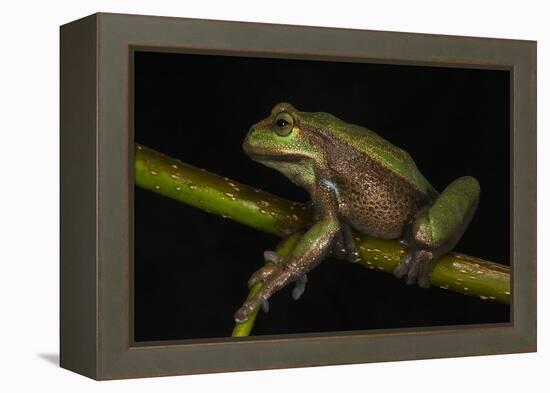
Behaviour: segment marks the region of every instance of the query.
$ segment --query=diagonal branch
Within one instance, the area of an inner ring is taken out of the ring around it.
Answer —
[[[135,157],[135,185],[176,200],[278,236],[285,237],[308,226],[312,219],[311,213],[304,204],[293,202],[181,162],[141,145],[136,144]],[[506,304],[510,304],[510,267],[459,253],[450,253],[435,262],[430,278],[431,285],[468,295],[477,296],[484,300],[491,300]],[[398,263],[405,251],[398,241],[377,239],[365,235],[354,234],[361,256],[360,264],[368,268],[391,273]]]

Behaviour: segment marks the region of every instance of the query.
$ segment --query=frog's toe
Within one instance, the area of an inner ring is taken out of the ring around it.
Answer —
[[[345,260],[349,262],[359,262],[361,259],[359,251],[354,247],[345,247],[340,244],[335,244],[333,248],[332,253],[333,257],[340,260]]]
[[[399,244],[404,247],[407,248],[411,246],[411,242],[410,240],[405,238],[402,238],[398,240]]]
[[[420,264],[420,267],[417,280],[417,284],[421,287],[424,288],[428,288],[430,285],[430,276],[432,269],[432,258],[430,254],[429,258],[428,256],[425,261]]]
[[[280,270],[278,266],[272,263],[268,263],[254,273],[252,275],[248,281],[248,286],[249,288],[253,287],[256,283],[260,282],[264,282],[270,277],[277,271]]]
[[[415,283],[417,281],[420,265],[413,259],[412,263],[409,265],[409,269],[405,277],[405,281],[407,285],[411,285]]]
[[[395,277],[400,279],[407,275],[411,261],[413,256],[413,252],[409,251],[403,256],[398,265],[393,271],[393,273]]]
[[[352,236],[351,230],[347,228],[336,237],[334,243],[332,247],[332,256],[337,259],[341,260],[345,260],[352,263],[359,262],[361,259],[360,254]]]
[[[423,288],[428,288],[430,285],[429,277],[431,272],[432,264],[432,255],[430,252],[423,250],[414,250],[408,252],[401,260],[398,266],[394,269],[393,274],[398,278],[404,278],[406,283],[409,285],[416,283]]]
[[[296,284],[292,292],[292,297],[294,300],[298,300],[303,294],[305,292],[305,288],[308,280],[307,279],[307,275],[303,274],[305,275],[300,276],[296,281]]]
[[[347,257],[347,252],[344,243],[343,235],[339,234],[335,239],[334,243],[332,247],[332,256],[337,259],[342,260],[346,259]]]
[[[347,253],[345,248],[341,247],[334,247],[332,252],[332,256],[335,258],[339,260],[343,260],[347,259]]]
[[[262,311],[265,313],[268,313],[269,311],[269,301],[267,300],[265,300],[261,302]]]
[[[234,320],[238,323],[242,323],[246,321],[250,316],[254,310],[258,305],[258,300],[254,299],[252,300],[247,300],[237,311],[234,315]]]
[[[348,254],[348,261],[354,263],[361,261],[361,259],[359,251],[356,249],[352,249]]]

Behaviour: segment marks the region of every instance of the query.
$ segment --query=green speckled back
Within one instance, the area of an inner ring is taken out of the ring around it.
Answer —
[[[392,144],[374,132],[366,128],[351,124],[345,122],[328,113],[320,112],[299,112],[300,118],[309,124],[313,125],[320,130],[328,131],[339,140],[348,144],[354,148],[364,153],[385,167],[413,184],[418,190],[427,195],[436,195],[437,191],[433,187],[421,173],[408,153],[404,150]]]

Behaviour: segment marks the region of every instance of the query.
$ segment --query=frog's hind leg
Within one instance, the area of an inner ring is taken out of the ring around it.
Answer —
[[[452,250],[459,241],[472,218],[478,204],[480,189],[479,184],[474,177],[465,176],[454,181],[442,192],[433,204],[420,210],[410,228],[410,233],[404,235],[413,241],[409,243],[407,252],[393,272],[396,277],[405,279],[408,284],[418,283],[420,287],[429,287],[429,276],[431,272],[432,260],[440,257]]]

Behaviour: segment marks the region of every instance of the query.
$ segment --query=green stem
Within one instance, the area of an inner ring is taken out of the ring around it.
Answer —
[[[141,145],[136,144],[135,157],[135,184],[143,188],[212,213],[234,220],[262,231],[281,236],[289,235],[306,226],[311,220],[311,215],[305,205],[287,200],[268,193],[206,171],[174,159]]]
[[[192,166],[140,145],[136,143],[135,158],[135,181],[136,185],[176,200],[222,216],[278,236],[284,237],[308,227],[312,219],[311,213],[304,204],[289,201],[265,192]],[[506,304],[510,303],[510,267],[458,253],[450,253],[436,261],[430,277],[431,285],[487,300],[491,300]],[[382,240],[363,235],[356,234],[356,241],[361,254],[361,264],[368,268],[391,273],[405,250],[396,240]]]

